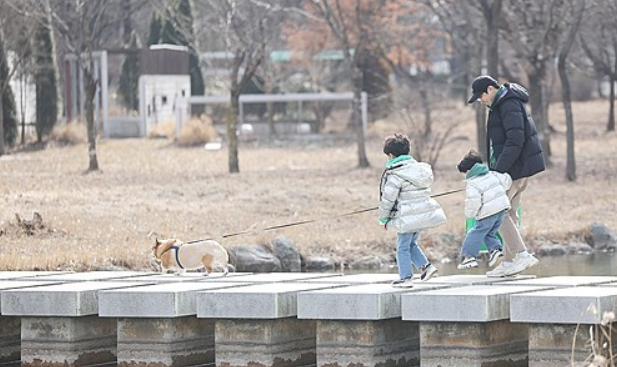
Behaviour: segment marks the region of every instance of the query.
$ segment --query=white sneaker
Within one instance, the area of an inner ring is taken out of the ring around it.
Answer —
[[[514,266],[507,268],[502,264],[504,263],[500,263],[499,265],[494,268],[494,269],[487,272],[486,271],[486,276],[496,278],[501,277],[505,277],[506,275],[506,271],[507,271]]]
[[[412,281],[412,277],[408,277],[410,278],[399,279],[392,282],[391,281],[391,286],[397,288],[412,288],[413,286]]]
[[[522,257],[517,254],[512,267],[506,269],[505,274],[507,276],[515,275],[525,270],[538,264],[539,260],[534,256],[530,254],[530,255],[526,257]]]
[[[431,279],[438,271],[438,270],[435,266],[430,263],[426,265],[422,266],[422,270],[421,275],[420,277],[421,281],[427,281]]]

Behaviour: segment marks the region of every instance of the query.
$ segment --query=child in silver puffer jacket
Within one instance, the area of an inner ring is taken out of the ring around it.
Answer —
[[[446,222],[446,216],[439,204],[431,196],[430,186],[433,181],[433,174],[430,164],[417,161],[409,155],[410,149],[410,142],[407,136],[400,134],[396,134],[385,138],[383,151],[389,159],[381,179],[380,192],[379,220],[386,230],[397,230],[397,247],[396,256],[398,268],[399,278],[391,284],[395,287],[412,287],[413,270],[412,265],[421,271],[421,280],[427,281],[437,272],[437,268],[429,262],[417,242],[420,230],[436,227]]]

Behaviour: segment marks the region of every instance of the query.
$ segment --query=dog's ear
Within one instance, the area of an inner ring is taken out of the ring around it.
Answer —
[[[159,241],[159,239],[155,237],[155,247],[157,247],[161,245],[161,241]]]

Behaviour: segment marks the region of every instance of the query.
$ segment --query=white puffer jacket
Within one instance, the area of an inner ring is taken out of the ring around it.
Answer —
[[[446,217],[444,211],[436,201],[430,197],[431,193],[430,186],[433,181],[433,174],[430,164],[418,162],[409,156],[401,156],[389,162],[382,176],[380,188],[380,199],[379,216],[381,224],[388,221],[387,228],[401,233],[414,232],[438,226],[446,222]]]
[[[466,183],[465,217],[470,218],[482,219],[505,210],[509,210],[511,206],[510,202],[507,196],[507,190],[511,187],[512,181],[510,176],[506,173],[501,173],[494,171],[488,171],[488,173],[467,178]]]

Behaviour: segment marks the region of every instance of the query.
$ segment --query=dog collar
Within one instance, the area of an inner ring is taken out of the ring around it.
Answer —
[[[174,246],[176,245],[172,246],[171,245],[171,249],[175,250],[175,255],[176,261],[181,270],[185,268],[181,265],[179,258],[179,246]]]

